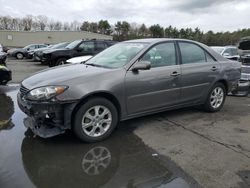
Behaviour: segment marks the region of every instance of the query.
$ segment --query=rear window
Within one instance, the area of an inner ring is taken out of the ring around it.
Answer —
[[[206,62],[206,56],[204,50],[198,46],[198,45],[186,42],[179,42],[180,51],[181,51],[182,60],[182,64],[198,63],[205,62]]]

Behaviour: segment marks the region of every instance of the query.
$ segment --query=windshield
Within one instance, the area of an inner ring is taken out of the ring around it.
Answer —
[[[125,65],[131,60],[144,48],[149,44],[145,43],[138,43],[127,42],[123,43],[119,43],[115,45],[108,48],[102,52],[95,56],[86,63],[87,64],[89,64],[102,67],[111,68],[119,68]]]
[[[78,40],[74,41],[67,45],[65,48],[70,49],[72,49],[76,47],[82,40]]]
[[[223,52],[224,48],[225,47],[211,47],[213,50],[220,54]]]

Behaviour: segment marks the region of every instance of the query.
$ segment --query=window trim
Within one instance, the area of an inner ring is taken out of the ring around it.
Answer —
[[[178,51],[179,61],[180,65],[186,65],[188,64],[183,64],[182,61],[182,56],[180,47],[179,43],[187,43],[195,45],[202,49],[204,53],[205,57],[206,63],[210,63],[207,61],[207,57],[206,53],[215,61],[213,62],[217,62],[217,60],[210,54],[212,53],[210,53],[203,47],[198,44],[195,43],[190,41],[186,41],[178,40],[177,42],[176,40]],[[188,63],[191,64],[200,64],[198,63]]]
[[[180,64],[179,60],[179,56],[178,55],[176,41],[172,40],[173,41],[164,41],[158,42],[150,46],[147,50],[142,53],[144,54],[141,54],[139,58],[130,66],[129,70],[132,70],[132,67],[137,63],[139,63],[143,56],[149,51],[156,46],[162,44],[168,43],[172,43],[174,44],[175,54],[176,64],[167,66],[163,66],[155,67],[153,68],[166,67],[175,66]]]

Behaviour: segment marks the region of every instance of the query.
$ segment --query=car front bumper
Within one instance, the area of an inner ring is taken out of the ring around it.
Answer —
[[[17,100],[19,108],[31,119],[24,121],[29,121],[24,124],[28,127],[37,135],[44,138],[50,137],[65,132],[66,129],[70,129],[71,127],[71,118],[72,112],[76,104],[76,102],[62,102],[64,103],[58,102],[36,102],[25,100],[21,93],[19,92],[17,96]],[[47,133],[46,132],[47,130],[51,130]]]

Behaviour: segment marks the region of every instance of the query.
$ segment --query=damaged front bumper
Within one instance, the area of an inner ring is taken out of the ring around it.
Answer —
[[[24,120],[24,123],[26,127],[31,129],[34,133],[34,134],[44,138],[52,137],[53,136],[64,133],[66,129],[70,129],[71,127],[71,118],[72,112],[76,104],[76,102],[63,102],[63,103],[58,101],[54,102],[42,102],[30,101],[26,100],[22,97],[20,93],[18,93],[17,98],[18,105],[21,110],[26,114],[30,116]]]

